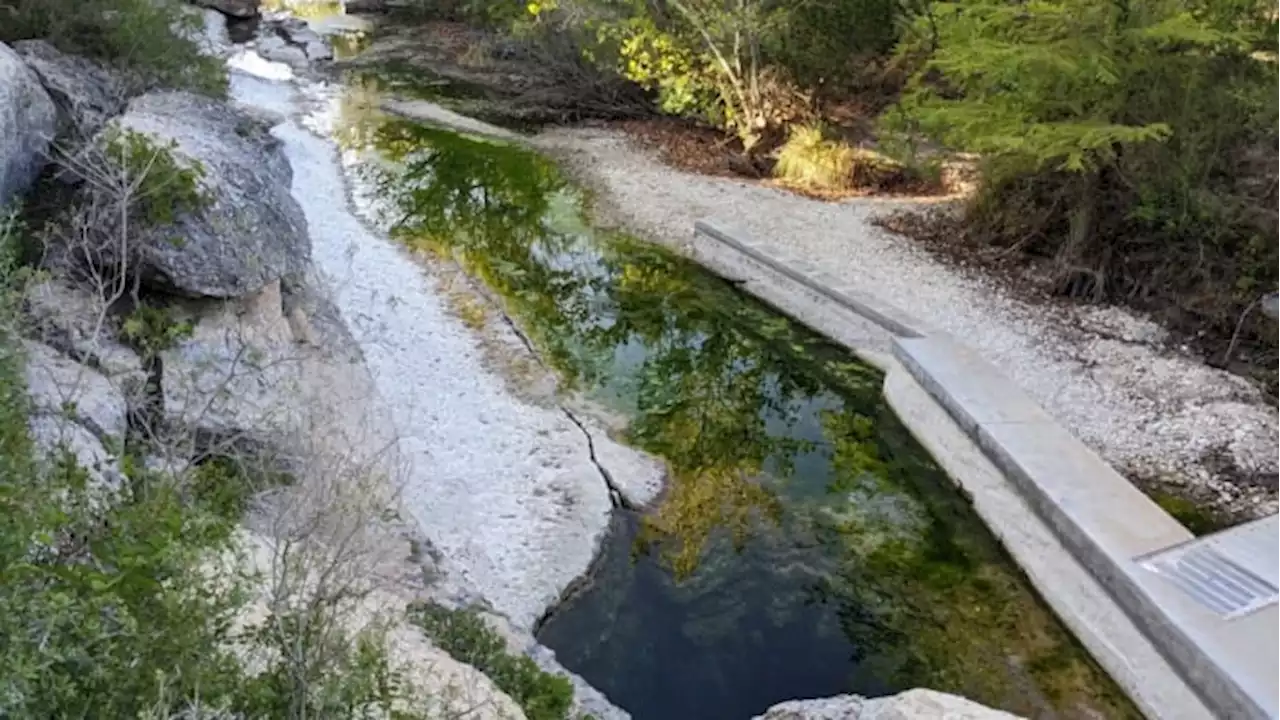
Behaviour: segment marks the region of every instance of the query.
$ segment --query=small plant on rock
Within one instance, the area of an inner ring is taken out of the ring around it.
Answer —
[[[202,165],[195,161],[188,165],[180,162],[174,154],[176,143],[161,144],[143,133],[115,128],[108,131],[105,143],[105,160],[119,176],[131,178],[133,203],[129,211],[148,225],[167,225],[173,223],[183,213],[196,211],[208,205],[209,200],[199,185],[206,172]]]
[[[144,304],[135,308],[125,319],[122,325],[122,337],[136,347],[144,357],[152,357],[191,336],[193,329],[191,322],[175,320],[168,308]]]
[[[522,708],[529,720],[570,720],[574,693],[568,678],[541,670],[530,657],[509,653],[504,639],[474,611],[449,609],[434,603],[419,603],[409,608],[410,620],[425,632],[432,642],[459,661],[475,667],[492,680],[497,687],[507,694]]]

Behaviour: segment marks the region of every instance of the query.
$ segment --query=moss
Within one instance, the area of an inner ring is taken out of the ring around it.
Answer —
[[[1191,500],[1164,490],[1155,490],[1150,493],[1150,497],[1163,509],[1171,515],[1196,536],[1207,535],[1229,527],[1231,522],[1222,515]]]
[[[0,477],[22,477],[33,462],[27,424],[29,405],[22,373],[23,361],[13,326],[26,280],[26,272],[16,261],[20,254],[20,228],[14,214],[0,216]]]

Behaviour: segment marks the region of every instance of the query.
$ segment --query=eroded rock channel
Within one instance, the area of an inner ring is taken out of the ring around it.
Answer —
[[[327,278],[392,417],[408,472],[403,501],[442,560],[442,595],[483,604],[554,651],[559,661],[636,718],[747,718],[783,700],[853,693],[879,697],[923,685],[1028,716],[1125,717],[1135,713],[1030,588],[960,495],[885,405],[879,373],[697,266],[650,244],[592,227],[582,193],[547,159],[518,144],[382,113],[368,87],[295,80],[282,70],[272,80],[239,73],[232,80],[237,100],[285,116],[273,131],[293,167],[293,191],[311,228],[313,261]],[[447,279],[461,273],[481,292],[453,297]],[[544,369],[517,371],[524,342]],[[549,367],[558,386],[538,389]]]

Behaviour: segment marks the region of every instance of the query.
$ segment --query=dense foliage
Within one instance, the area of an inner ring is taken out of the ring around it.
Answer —
[[[66,52],[99,59],[125,72],[135,91],[160,86],[187,88],[216,95],[225,93],[226,77],[220,59],[201,55],[197,39],[203,29],[200,13],[179,0],[12,0],[0,6],[0,43],[29,39],[44,39]]]
[[[1277,113],[1274,9],[1235,0],[1176,2],[1158,0],[1010,3],[983,0],[963,3],[937,3],[915,23],[900,52],[919,58],[920,68],[894,116],[897,127],[982,156],[984,188],[970,220],[994,242],[1054,258],[1065,290],[1099,298],[1168,301],[1193,321],[1229,331],[1242,311],[1262,293],[1277,288],[1276,172]]]
[[[264,579],[245,570],[238,527],[254,493],[289,480],[261,470],[248,456],[206,458],[194,467],[153,471],[144,459],[150,452],[164,453],[167,437],[100,437],[103,446],[121,458],[111,477],[82,468],[71,445],[42,430],[39,446],[28,433],[32,405],[25,388],[23,297],[38,274],[18,261],[25,228],[8,216],[0,225],[0,718],[199,718],[416,717],[376,630],[348,631],[329,596],[282,592],[289,583],[273,565],[269,598],[263,598]],[[122,158],[151,157],[120,174],[131,188],[151,189],[131,211],[141,224],[164,221],[173,201],[198,202],[193,173],[178,166],[165,148],[126,136],[110,143]],[[189,331],[153,308],[141,306],[124,323],[123,338],[143,355],[152,355]],[[45,407],[39,426],[66,429],[60,439],[75,438],[75,403],[67,403],[56,417]]]

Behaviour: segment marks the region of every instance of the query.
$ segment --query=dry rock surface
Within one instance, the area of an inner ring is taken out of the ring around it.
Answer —
[[[233,18],[243,19],[258,16],[260,8],[260,0],[191,0],[195,5],[215,10]]]
[[[119,386],[105,376],[41,343],[29,341],[23,344],[26,358],[25,379],[31,403],[29,427],[34,445],[46,460],[53,461],[65,449],[88,474],[91,488],[102,490],[117,489],[124,481],[117,455],[107,449],[108,444],[118,448],[127,430],[127,401]]]
[[[691,237],[695,220],[708,219],[762,240],[964,341],[1009,376],[1069,429],[1120,470],[1142,480],[1172,486],[1240,519],[1276,512],[1277,414],[1256,387],[1226,372],[1215,370],[1169,343],[1161,329],[1145,319],[1115,308],[1065,308],[1030,305],[1012,296],[990,278],[946,265],[872,224],[875,215],[910,206],[909,202],[863,199],[826,203],[743,181],[689,174],[669,168],[613,130],[560,128],[536,137],[536,145],[565,159],[584,183],[595,189],[606,218],[663,243],[681,248]]]
[[[34,71],[26,65],[21,56],[8,46],[0,43],[0,208],[27,190],[45,164],[45,157],[49,144],[57,131],[57,111]]]
[[[914,689],[894,696],[870,699],[855,695],[845,695],[822,699],[790,701],[776,705],[753,720],[1017,720],[1017,716],[1001,711],[991,709],[961,697],[924,689]]]
[[[145,278],[157,289],[193,296],[224,298],[252,293],[288,274],[306,270],[310,251],[305,220],[288,190],[292,172],[276,141],[258,119],[221,102],[186,92],[155,92],[135,98],[111,127],[144,134],[162,145],[173,143],[175,159],[188,166],[201,168],[200,188],[210,201],[207,206],[181,214],[173,226],[149,229],[143,256]]]
[[[98,131],[109,119],[119,114],[125,106],[126,89],[121,79],[102,65],[87,59],[63,53],[44,40],[26,40],[15,43],[13,48],[36,74],[57,107],[59,118],[59,135],[83,139]]]

